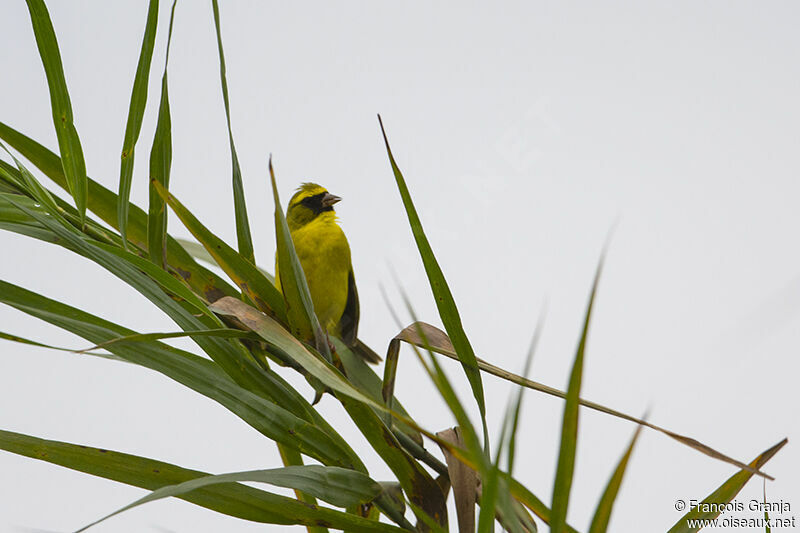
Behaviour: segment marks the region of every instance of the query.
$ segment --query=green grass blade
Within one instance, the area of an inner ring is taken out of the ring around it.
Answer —
[[[71,353],[75,352],[73,349],[46,344],[19,336],[3,332],[0,332],[0,339],[2,339],[27,345],[45,348],[53,350]],[[99,353],[92,351],[87,351],[81,352],[86,354],[118,361],[123,361],[125,360],[111,354],[105,353]]]
[[[22,179],[18,169],[1,159],[0,160],[0,193],[7,193],[19,195],[27,195],[26,190],[22,183]]]
[[[117,247],[112,254],[86,241],[73,227],[62,226],[34,211],[26,211],[59,237],[59,244],[96,262],[140,292],[169,316],[185,331],[208,329],[221,326],[221,322],[215,317],[197,316],[196,310],[177,298],[161,289],[175,283],[161,268]],[[239,342],[211,337],[197,337],[195,341],[234,381],[249,390],[290,410],[297,416],[314,423],[338,442],[341,449],[347,451],[354,464],[361,464],[350,448],[330,426],[308,403],[299,393],[276,374],[261,367],[250,353]]]
[[[420,346],[428,352],[430,365],[426,363],[416,346],[411,345],[417,357],[458,423],[460,433],[471,456],[470,459],[476,463],[476,470],[482,475],[488,474],[490,466],[489,458],[482,452],[477,433],[468,415],[447,376],[433,354],[432,345],[436,340],[428,339],[428,332],[422,328],[418,328],[415,333],[420,342]],[[403,292],[404,300],[409,313],[414,317],[415,313],[409,301]],[[420,324],[415,319],[415,324]]]
[[[287,318],[293,334],[301,339],[314,341],[317,348],[329,363],[332,359],[326,339],[314,310],[312,301],[303,269],[298,258],[287,222],[284,215],[279,196],[272,162],[270,157],[269,170],[275,208],[275,219],[277,250],[277,261],[282,294],[286,302]]]
[[[161,95],[156,128],[150,155],[150,176],[148,222],[148,250],[151,260],[162,268],[166,268],[166,245],[167,215],[165,202],[161,195],[155,190],[154,185],[158,184],[168,191],[172,156],[171,119],[168,91],[168,73],[169,52],[171,41],[175,9],[178,0],[174,0],[172,6],[167,41],[165,62],[161,85]]]
[[[170,272],[184,280],[194,291],[209,301],[213,301],[225,295],[237,296],[239,292],[219,276],[197,264],[194,260],[172,237],[167,236],[167,260],[170,267]],[[32,163],[61,188],[67,189],[66,179],[58,156],[40,144],[0,121],[0,137]],[[89,186],[88,209],[113,228],[118,229],[118,219],[117,215],[118,195],[89,178]],[[128,219],[128,240],[141,250],[147,250],[147,214],[136,205],[131,204]]]
[[[208,252],[204,246],[194,241],[186,239],[176,238],[175,240],[194,258],[213,267],[219,267],[212,255]],[[274,284],[274,276],[270,272],[263,268],[255,265],[258,270],[272,283]]]
[[[478,472],[484,478],[488,478],[490,466],[487,458],[481,449],[480,443],[476,432],[446,375],[428,348],[432,370],[414,346],[416,355],[458,422],[460,433],[467,446],[467,457],[473,462],[470,466]],[[423,332],[419,332],[425,346],[429,346],[426,338]],[[413,316],[413,310],[406,299],[409,310]],[[444,445],[443,440],[436,440],[440,445]],[[449,449],[452,454],[452,448]]]
[[[147,100],[147,85],[150,79],[150,67],[153,57],[153,50],[156,40],[156,31],[158,24],[158,0],[150,0],[142,41],[142,47],[139,53],[139,61],[136,66],[136,75],[133,81],[133,88],[131,92],[131,101],[128,111],[128,120],[125,126],[125,138],[122,143],[122,152],[120,156],[119,185],[119,202],[117,206],[117,217],[123,246],[128,247],[128,212],[130,204],[131,186],[133,179],[133,164],[137,140],[142,129],[142,121]]]
[[[286,315],[286,310],[283,298],[280,293],[268,279],[251,263],[243,259],[237,252],[218,237],[209,231],[199,220],[170,193],[158,183],[153,183],[155,190],[162,196],[184,225],[205,248],[208,252],[226,273],[257,306],[261,310],[283,321]]]
[[[509,488],[515,499],[526,507],[545,523],[549,525],[551,522],[551,510],[537,497],[524,486],[515,479],[509,479]],[[577,530],[567,524],[565,529],[569,533],[577,533]]]
[[[169,294],[180,299],[184,303],[192,306],[191,313],[201,314],[213,320],[215,325],[221,325],[207,308],[207,304],[182,282],[182,278],[177,278],[168,274],[162,269],[145,258],[124,250],[120,247],[92,241],[92,246],[99,248],[108,254],[114,255],[121,260],[137,268],[158,284]]]
[[[278,443],[277,446],[282,461],[285,466],[301,466],[304,464],[301,454],[295,450]],[[310,505],[317,505],[317,500],[315,497],[300,490],[294,489],[295,495],[298,500]],[[326,528],[315,526],[307,526],[308,533],[328,533],[328,529]]]
[[[589,533],[604,533],[607,531],[610,518],[615,501],[624,476],[625,471],[634,447],[643,426],[639,425],[636,430],[627,449],[623,455],[607,485],[595,511],[590,527]]]
[[[335,349],[343,368],[348,381],[360,391],[376,402],[386,402],[382,393],[382,383],[380,378],[369,364],[361,357],[357,355],[339,339],[332,338]],[[421,446],[423,442],[420,433],[399,421],[393,421],[390,426],[403,433],[415,443]],[[409,414],[398,400],[394,398],[389,409],[409,418]],[[389,416],[387,412],[375,411],[380,416]],[[423,455],[425,450],[420,450]]]
[[[136,334],[120,337],[102,343],[86,349],[75,350],[76,353],[83,353],[94,350],[101,349],[106,349],[110,345],[121,342],[146,342],[156,340],[190,337],[210,336],[220,338],[245,338],[251,340],[259,340],[258,336],[252,333],[234,329],[224,328],[219,328],[215,329],[172,332]]]
[[[753,475],[751,471],[741,470],[727,480],[695,507],[687,512],[667,533],[694,533],[700,530],[704,525],[704,521],[716,519],[725,505],[731,501],[740,491]],[[784,439],[755,458],[749,465],[755,469],[759,469],[777,453],[789,440]]]
[[[121,155],[121,161],[118,203],[118,225],[123,241],[123,245],[127,248],[127,230],[130,194],[134,167],[135,146],[140,133],[147,100],[149,76],[157,28],[159,0],[150,0],[144,33],[132,91],[127,122]]]
[[[50,193],[7,148],[1,141],[0,146],[13,160],[16,166],[16,173],[9,165],[3,167],[2,174],[5,179],[30,197],[44,205],[51,214],[58,215],[58,209],[54,198]]]
[[[150,490],[154,490],[206,477],[207,473],[188,469],[156,460],[109,450],[42,439],[26,435],[0,430],[0,448],[9,452],[58,465],[99,477]],[[313,508],[295,500],[237,483],[230,482],[202,486],[195,490],[176,495],[181,499],[211,510],[238,518],[263,523],[287,525],[314,525],[322,523],[340,529],[363,532],[399,532],[404,530],[391,525],[378,523],[353,515],[321,507]]]
[[[234,142],[231,124],[226,68],[221,33],[218,0],[212,0],[215,26],[219,53],[220,75],[223,98],[228,129],[232,164],[232,181],[234,201],[237,237],[239,253],[251,263],[255,264],[254,252],[247,212],[240,165]]]
[[[49,89],[53,119],[66,181],[82,222],[85,216],[87,205],[88,188],[84,156],[79,137],[74,124],[73,112],[65,78],[59,49],[54,29],[47,9],[43,0],[27,0],[32,25],[47,79]]]
[[[443,525],[447,525],[447,516],[446,501],[441,488],[431,476],[413,457],[408,454],[388,427],[384,424],[383,419],[365,404],[341,393],[333,392],[370,445],[392,472],[413,504],[436,522]]]
[[[270,351],[280,351],[284,356],[297,362],[307,373],[332,390],[370,444],[392,470],[413,501],[429,511],[439,520],[446,520],[443,498],[439,487],[426,471],[404,451],[392,433],[373,410],[386,411],[385,407],[360,391],[347,381],[333,365],[313,354],[289,332],[273,319],[235,298],[226,297],[211,305],[210,309],[219,315],[234,317],[247,328],[258,333],[267,344]]]
[[[256,332],[268,346],[267,351],[279,351],[283,356],[295,361],[309,374],[331,389],[380,410],[385,410],[385,407],[376,402],[349,383],[333,365],[316,356],[301,342],[275,320],[238,299],[230,297],[225,297],[210,305],[209,309],[220,315],[234,318],[251,331]]]
[[[169,497],[177,497],[208,486],[227,483],[250,482],[264,483],[308,492],[338,507],[357,505],[371,501],[382,491],[381,486],[362,473],[335,467],[327,467],[315,465],[294,466],[265,470],[257,470],[211,475],[160,488],[137,500],[76,531],[79,533],[112,517],[146,503]]]
[[[416,529],[420,531],[429,531],[432,533],[448,533],[447,529],[438,523],[425,512],[424,509],[409,500],[407,503],[414,513],[419,519],[419,521]]]
[[[178,301],[158,285],[167,286],[170,279],[165,272],[155,265],[119,248],[112,254],[87,242],[74,228],[62,226],[36,212],[26,211],[58,236],[62,245],[96,262],[140,292],[169,316],[185,331],[199,330],[222,326],[221,322],[214,315],[210,318],[196,315],[193,307],[185,307],[185,302]],[[263,368],[247,350],[237,341],[198,336],[195,341],[236,383],[248,390],[291,411],[294,415],[312,423],[326,433],[349,458],[345,465],[354,465],[363,470],[363,465],[349,446],[300,394],[275,373]],[[115,335],[101,341],[116,337],[121,335]],[[155,281],[160,276],[165,279]]]
[[[283,443],[328,465],[365,470],[360,461],[343,441],[332,438],[328,432],[293,414],[283,406],[265,399],[237,385],[213,362],[154,341],[133,344],[117,343],[108,346],[108,350],[127,361],[156,371],[219,403],[268,438]],[[132,336],[135,332],[74,308],[0,280],[0,301],[30,315],[73,333],[97,345],[122,336]]]
[[[516,451],[516,438],[518,430],[523,398],[525,387],[519,387],[514,407],[512,413],[508,450],[507,453],[507,471],[509,475],[513,475],[513,470]],[[533,358],[543,326],[543,320],[539,319],[526,358],[522,374],[526,379],[529,373]]]
[[[550,527],[553,533],[561,533],[566,531],[567,512],[574,470],[575,456],[577,445],[579,408],[579,399],[582,377],[584,354],[593,305],[602,268],[602,259],[600,260],[595,277],[590,296],[581,336],[570,376],[563,416],[560,448],[554,484]]]
[[[29,210],[38,210],[44,212],[40,205],[37,207],[36,201],[24,196],[12,193],[0,193],[0,228],[16,233],[54,244],[62,244],[56,235],[17,206],[24,205]]]
[[[726,455],[695,439],[672,431],[647,421],[591,401],[581,398],[579,402],[581,406],[637,424],[642,425],[665,435],[714,459],[722,461],[753,473],[766,479],[773,480],[773,477],[757,470],[743,462]],[[430,342],[430,347],[434,352],[458,361],[458,356],[454,350],[452,344],[446,334],[432,325],[422,322],[415,322],[401,331],[395,338],[421,348],[425,348],[425,344],[417,333],[419,329],[424,331]],[[566,393],[558,389],[526,378],[510,372],[478,358],[478,363],[480,370],[515,384],[562,399],[566,399]]]
[[[489,447],[485,403],[482,381],[475,354],[465,332],[452,294],[423,229],[403,176],[395,161],[381,120],[379,115],[379,120],[389,159],[417,246],[425,268],[441,319],[452,342],[471,387],[479,409],[483,429],[485,449],[488,453]]]

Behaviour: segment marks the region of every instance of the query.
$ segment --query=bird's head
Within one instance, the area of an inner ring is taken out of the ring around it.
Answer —
[[[330,193],[323,187],[314,183],[303,183],[290,200],[286,217],[290,230],[294,230],[307,224],[323,213],[333,212],[333,205],[341,200],[341,198]]]

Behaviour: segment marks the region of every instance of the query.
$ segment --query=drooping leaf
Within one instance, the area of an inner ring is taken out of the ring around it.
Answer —
[[[109,450],[43,439],[0,430],[0,448],[6,451],[141,488],[153,490],[206,477],[208,473],[182,468],[175,465],[147,458]],[[399,532],[404,530],[391,525],[375,522],[350,514],[321,507],[310,507],[291,498],[278,495],[237,483],[230,482],[207,485],[176,496],[181,499],[220,513],[255,522],[287,525],[296,524],[325,525],[332,528],[364,532]]]
[[[83,152],[78,134],[74,124],[73,112],[55,32],[44,0],[26,0],[37,44],[47,79],[49,89],[53,119],[66,181],[82,222],[85,216],[87,204],[87,177]]]
[[[129,202],[134,166],[135,147],[139,136],[147,100],[149,75],[157,28],[159,0],[150,0],[143,38],[132,91],[127,122],[121,155],[121,161],[118,203],[118,225],[123,241],[123,245],[127,248],[127,231]]]
[[[294,449],[279,443],[276,444],[284,466],[303,466],[303,462],[302,455]],[[298,500],[310,505],[317,505],[317,499],[312,495],[295,488],[294,491],[295,495]],[[307,526],[308,533],[327,533],[329,529],[316,526]]]
[[[221,85],[228,129],[232,166],[232,180],[238,247],[239,253],[247,260],[255,265],[255,260],[252,240],[248,218],[239,161],[234,142],[231,124],[230,111],[225,61],[221,33],[218,0],[212,0],[212,3],[219,55]]]
[[[248,482],[264,483],[303,491],[311,494],[338,507],[344,507],[361,504],[373,500],[382,491],[381,486],[362,473],[340,468],[314,465],[294,466],[265,470],[257,470],[205,476],[160,488],[77,531],[79,533],[116,515],[146,503],[169,497],[177,497],[205,487],[221,484]]]
[[[749,465],[724,454],[693,438],[679,434],[650,422],[588,400],[579,399],[580,405],[651,429],[663,434],[710,457],[733,465],[751,472],[766,479],[773,480],[772,476],[756,470]],[[399,340],[424,349],[425,345],[419,333],[423,332],[428,341],[431,350],[454,360],[459,360],[446,333],[429,324],[417,321],[405,328],[394,338],[398,343],[390,343],[390,351],[399,349]],[[566,399],[566,393],[556,388],[523,377],[496,366],[478,357],[478,365],[480,370],[518,385],[562,399]],[[387,360],[393,355],[389,354]]]
[[[364,469],[363,465],[347,443],[340,437],[320,414],[314,410],[300,394],[276,374],[262,367],[238,341],[219,339],[212,337],[198,337],[194,340],[240,386],[291,411],[294,415],[312,423],[336,442],[339,450],[350,458],[343,465]],[[112,254],[86,241],[83,236],[73,228],[61,225],[33,211],[25,211],[56,234],[64,246],[94,261],[135,288],[174,320],[184,330],[198,330],[218,327],[223,324],[213,315],[209,318],[199,316],[171,295],[163,291],[154,280],[143,273],[148,271],[156,279],[167,276],[153,264],[141,265],[142,259],[119,248]],[[101,341],[127,334],[123,333],[106,338]],[[333,461],[334,466],[342,465]]]
[[[108,350],[127,361],[159,372],[193,390],[218,402],[254,428],[269,438],[295,448],[327,465],[354,468],[365,471],[362,463],[341,438],[333,439],[328,432],[286,410],[287,405],[279,405],[254,394],[236,384],[212,362],[158,342],[152,341],[134,345],[121,343],[109,345]],[[5,282],[0,281],[0,301],[97,344],[116,338],[136,333],[74,308]]]

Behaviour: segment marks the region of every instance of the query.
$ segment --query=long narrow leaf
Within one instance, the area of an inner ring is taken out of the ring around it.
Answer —
[[[508,481],[509,489],[516,500],[525,506],[545,523],[549,525],[551,521],[551,510],[544,504],[542,500],[537,497],[528,489],[523,485],[513,478]],[[577,530],[567,524],[566,529],[567,533],[577,533]]]
[[[212,0],[215,26],[219,53],[220,73],[221,85],[229,136],[232,166],[232,181],[234,201],[237,237],[239,253],[251,263],[255,264],[254,252],[247,212],[240,165],[234,142],[231,124],[230,111],[225,61],[221,33],[218,0]]]
[[[205,476],[180,483],[160,488],[77,531],[79,533],[114,516],[143,504],[169,497],[180,496],[208,486],[237,482],[253,482],[264,483],[308,492],[338,507],[344,507],[361,504],[372,500],[382,491],[381,486],[362,473],[340,468],[315,465],[291,466],[267,470],[257,470]]]
[[[266,400],[235,384],[212,362],[154,341],[133,345],[122,343],[109,345],[108,350],[127,361],[157,371],[197,392],[218,402],[267,437],[297,449],[327,465],[365,470],[359,459],[344,445],[330,437],[327,432],[287,411],[284,407]],[[5,282],[0,281],[0,301],[97,344],[123,336],[134,335],[132,331],[82,311]]]
[[[722,510],[740,491],[753,475],[751,471],[741,470],[727,480],[701,502],[690,509],[667,533],[695,533],[706,525],[711,525],[709,522],[717,518]],[[782,441],[762,453],[749,463],[752,468],[759,469],[777,453],[789,440],[784,438]]]
[[[389,159],[417,246],[419,250],[441,319],[452,342],[471,387],[479,409],[484,435],[484,446],[488,453],[489,446],[484,395],[482,381],[475,354],[464,330],[455,301],[424,231],[403,176],[395,161],[380,116],[378,116]]]
[[[643,426],[638,426],[630,443],[617,466],[605,489],[596,509],[590,526],[589,533],[605,533],[607,530],[612,510],[629,460],[636,442]]]
[[[127,248],[127,231],[129,202],[134,166],[135,146],[139,136],[147,100],[149,75],[157,28],[159,0],[150,0],[144,33],[132,91],[127,122],[121,155],[121,161],[118,203],[118,224],[123,240],[123,245]]]
[[[116,338],[86,349],[76,350],[77,353],[83,353],[94,350],[106,348],[110,345],[120,342],[146,342],[154,340],[159,340],[177,338],[207,336],[222,338],[246,338],[250,340],[256,340],[260,337],[252,333],[234,329],[224,328],[219,328],[215,329],[175,332],[157,333],[135,334]]]
[[[237,291],[219,276],[197,264],[194,260],[172,237],[167,236],[167,258],[171,273],[180,277],[198,294],[203,296],[210,302],[226,295],[231,296],[239,295]],[[43,173],[63,189],[68,189],[61,161],[57,155],[40,144],[0,121],[0,137],[37,167]],[[111,227],[118,228],[118,219],[117,214],[118,196],[93,180],[88,179],[89,192],[88,201],[88,208]],[[136,205],[130,204],[128,219],[128,240],[141,250],[147,250],[147,214]]]
[[[384,399],[381,388],[381,380],[371,366],[361,357],[355,353],[339,339],[333,337],[331,341],[334,346],[347,378],[356,388],[374,401],[379,402],[383,401],[391,411],[395,411],[406,417],[411,417],[399,401],[395,398],[390,405]],[[402,422],[392,420],[391,427],[396,428],[419,446],[415,448],[427,457],[432,457],[421,448],[423,442],[421,434]],[[390,416],[389,413],[376,411],[379,416]],[[446,472],[446,468],[439,468],[439,472]],[[436,469],[435,463],[429,465]],[[410,447],[404,443],[404,448]]]
[[[299,364],[305,371],[331,389],[339,392],[377,409],[386,409],[364,394],[349,383],[334,366],[311,353],[304,345],[272,318],[238,299],[230,297],[225,297],[210,305],[209,309],[222,316],[233,317],[250,330],[258,334],[268,345],[268,350],[276,350]]]
[[[513,475],[513,471],[516,449],[516,439],[519,423],[523,397],[525,387],[519,387],[516,398],[516,401],[512,413],[507,462],[507,471],[509,475]],[[522,374],[526,379],[529,373],[533,358],[543,326],[543,320],[539,319],[526,358]]]
[[[281,320],[285,319],[286,311],[283,298],[276,288],[263,275],[253,264],[245,260],[233,249],[218,237],[209,231],[199,220],[170,193],[158,183],[153,183],[155,190],[162,196],[184,225],[214,258],[219,265],[254,303],[263,311]]]
[[[74,353],[73,349],[51,345],[43,343],[15,335],[3,332],[0,332],[0,339],[2,339],[22,344],[50,349],[58,351]],[[125,360],[111,354],[105,353],[100,353],[92,351],[86,351],[81,353],[114,360],[123,361]]]
[[[167,286],[171,280],[153,264],[144,265],[142,259],[119,248],[113,253],[86,242],[83,236],[70,226],[63,226],[36,212],[23,209],[39,222],[57,234],[62,245],[94,261],[136,289],[168,315],[185,331],[206,329],[222,326],[221,322],[214,316],[209,317],[197,316],[184,302],[178,301],[158,285]],[[218,339],[211,337],[198,337],[194,340],[237,383],[256,394],[288,409],[297,416],[313,423],[338,442],[339,448],[348,454],[353,465],[364,467],[347,444],[295,389],[291,387],[277,374],[261,367],[254,358],[238,341]],[[155,282],[160,277],[165,279]]]
[[[214,258],[205,248],[203,245],[188,239],[176,238],[176,241],[194,258],[214,267],[219,267]],[[256,267],[270,282],[274,284],[274,277],[270,272],[265,269],[255,265]]]
[[[722,453],[695,439],[675,432],[633,416],[582,398],[579,401],[580,405],[651,429],[661,433],[712,458],[725,462],[751,472],[766,479],[773,480],[772,476],[759,471],[747,464]],[[427,348],[418,332],[424,332],[431,350],[454,360],[458,360],[458,356],[455,352],[452,344],[446,333],[431,325],[423,322],[414,322],[396,335],[394,339],[422,348]],[[558,389],[510,372],[478,358],[478,363],[480,370],[515,384],[562,399],[566,399],[566,393]],[[399,345],[390,343],[390,350],[399,350]]]
[[[0,430],[0,448],[9,452],[54,464],[107,479],[150,490],[157,490],[161,488],[208,477],[206,473],[147,458],[104,449],[41,439],[26,435]],[[322,525],[350,531],[369,532],[399,532],[404,530],[391,525],[375,522],[353,515],[321,507],[310,507],[293,499],[257,489],[239,483],[228,482],[207,485],[176,495],[181,499],[223,514],[256,522],[286,525],[297,524]]]
[[[28,170],[8,149],[2,142],[0,146],[14,161],[17,168],[17,172],[13,173],[11,168],[3,168],[3,174],[4,178],[11,182],[17,187],[25,192],[28,196],[46,206],[50,212],[55,214],[58,210],[54,198]]]
[[[563,416],[559,456],[554,484],[550,527],[553,533],[561,533],[566,532],[567,512],[573,476],[578,433],[579,401],[585,350],[592,310],[602,268],[602,258],[598,265],[587,308],[581,336],[570,376]]]
[[[414,503],[429,511],[436,520],[446,521],[446,510],[441,492],[432,478],[418,463],[405,452],[389,429],[383,424],[382,420],[372,409],[386,411],[384,407],[354,387],[328,362],[312,353],[299,341],[273,319],[235,298],[226,297],[211,305],[209,309],[221,315],[234,317],[247,328],[258,333],[267,344],[269,350],[278,350],[295,361],[313,377],[332,390],[370,444],[389,466]]]
[[[284,466],[303,466],[303,462],[302,455],[294,449],[285,446],[279,443],[276,444]],[[294,489],[295,495],[298,500],[310,505],[317,505],[317,498],[298,489]],[[328,533],[328,529],[316,526],[307,526],[308,533]]]
[[[167,41],[165,62],[161,85],[161,95],[156,128],[150,155],[150,176],[148,222],[148,249],[152,262],[166,269],[166,248],[167,214],[164,200],[152,185],[157,183],[168,191],[172,156],[171,119],[168,90],[168,69],[169,55],[175,11],[177,0],[173,0],[171,11]]]
[[[55,33],[47,8],[43,0],[27,0],[31,21],[47,79],[50,95],[53,119],[66,181],[82,222],[86,212],[88,191],[87,177],[83,152],[78,134],[74,124],[73,112],[61,61],[61,57]]]

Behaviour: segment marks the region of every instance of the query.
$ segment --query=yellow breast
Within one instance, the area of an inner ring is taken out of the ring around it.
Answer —
[[[348,278],[351,267],[351,257],[350,250],[346,237],[336,221],[335,213],[322,213],[309,223],[291,232],[296,251],[306,277],[315,312],[323,328],[337,335],[336,327],[345,309],[348,289]],[[276,284],[280,291],[279,273],[276,264]]]

